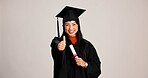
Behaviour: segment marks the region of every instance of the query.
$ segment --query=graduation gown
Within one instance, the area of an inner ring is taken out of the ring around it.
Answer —
[[[96,51],[96,50],[92,44],[88,41],[84,39],[81,39],[79,44],[77,41],[77,43],[73,45],[77,53],[78,57],[82,58],[84,61],[88,63],[88,67],[86,68],[82,68],[84,67],[77,66],[75,60],[71,57],[73,56],[71,51],[69,47],[69,45],[72,43],[68,40],[66,40],[66,47],[64,51],[58,51],[57,46],[57,45],[54,40],[56,40],[56,39],[55,37],[52,41],[51,46],[52,50],[51,51],[54,62],[54,78],[98,78],[101,73],[100,65],[101,63]]]

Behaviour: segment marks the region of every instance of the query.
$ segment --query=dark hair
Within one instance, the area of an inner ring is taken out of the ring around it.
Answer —
[[[87,45],[85,40],[81,40],[83,39],[83,36],[81,32],[80,24],[79,19],[74,19],[70,20],[67,20],[70,21],[74,20],[78,25],[78,30],[76,34],[77,39],[78,41],[79,47],[80,47],[83,54],[84,60],[86,60],[86,52],[84,52],[85,50]],[[63,21],[63,32],[62,37],[65,36],[68,41],[70,41],[68,37],[68,35],[65,31],[64,26],[65,22],[67,22],[67,21]],[[85,44],[86,46],[84,46]]]

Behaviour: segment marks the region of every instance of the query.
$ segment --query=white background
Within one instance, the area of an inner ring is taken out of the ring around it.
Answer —
[[[52,0],[54,1],[48,0],[0,0],[0,78],[52,78],[53,74],[53,60],[51,56],[51,48],[48,46],[53,38],[56,34],[56,20],[55,15],[57,14],[67,5],[78,7],[86,9],[86,12],[80,16],[81,25],[81,29],[83,34],[85,38],[92,42],[96,49],[101,60],[102,64],[102,73],[99,78],[148,78],[148,0]]]

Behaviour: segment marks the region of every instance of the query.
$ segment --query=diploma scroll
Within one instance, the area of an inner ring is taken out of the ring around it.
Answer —
[[[72,44],[70,45],[69,46],[72,52],[73,56],[73,58],[78,58],[77,54]]]

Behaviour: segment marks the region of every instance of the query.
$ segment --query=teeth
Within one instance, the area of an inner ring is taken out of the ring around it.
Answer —
[[[69,31],[71,33],[75,31]]]
[[[70,35],[71,34],[75,31],[69,31]]]

